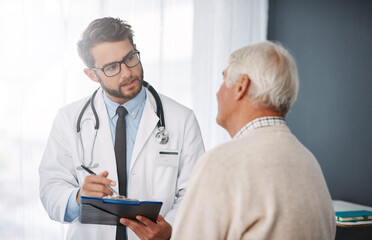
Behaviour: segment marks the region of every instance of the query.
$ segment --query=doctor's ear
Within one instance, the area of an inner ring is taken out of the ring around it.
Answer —
[[[94,71],[88,68],[84,68],[84,72],[91,80],[95,82],[99,82],[97,77]]]
[[[243,74],[239,77],[241,78],[234,84],[235,91],[234,92],[235,100],[241,100],[248,92],[249,87],[250,85],[251,80],[249,78],[247,74]]]

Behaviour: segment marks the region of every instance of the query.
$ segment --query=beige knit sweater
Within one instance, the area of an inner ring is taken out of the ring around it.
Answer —
[[[200,239],[204,240],[227,239],[231,240],[244,239],[276,239],[280,240],[293,239],[299,240],[306,239],[318,240],[327,239],[334,239],[336,230],[334,212],[329,192],[322,173],[317,161],[311,153],[296,138],[285,125],[260,128],[246,133],[240,138],[230,141],[204,154],[196,166],[191,178],[187,194],[178,212],[172,238],[176,240],[184,239],[191,240]]]

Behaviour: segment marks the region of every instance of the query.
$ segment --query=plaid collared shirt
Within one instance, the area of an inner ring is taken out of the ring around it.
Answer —
[[[263,117],[255,119],[244,126],[233,138],[234,139],[240,138],[245,132],[259,128],[264,127],[286,124],[284,118],[282,117]]]

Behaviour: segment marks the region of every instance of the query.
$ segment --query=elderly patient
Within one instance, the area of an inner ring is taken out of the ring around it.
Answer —
[[[266,41],[244,47],[231,53],[227,66],[223,73],[223,81],[217,94],[218,106],[217,123],[228,131],[233,140],[216,147],[203,155],[192,174],[189,190],[179,210],[176,221],[173,239],[276,239],[280,240],[287,239],[335,239],[335,217],[330,195],[319,164],[313,155],[291,132],[286,124],[285,117],[297,96],[299,83],[295,62],[287,50],[278,44]]]

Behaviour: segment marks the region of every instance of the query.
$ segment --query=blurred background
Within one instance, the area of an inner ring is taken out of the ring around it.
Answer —
[[[211,1],[175,0],[0,0],[0,74],[1,93],[0,98],[1,123],[0,128],[0,187],[2,191],[0,198],[0,239],[63,239],[68,226],[50,220],[39,199],[39,185],[38,168],[54,118],[60,107],[91,94],[99,86],[87,78],[83,72],[84,65],[78,56],[76,45],[82,32],[92,20],[106,16],[119,17],[132,25],[135,35],[134,40],[141,55],[146,81],[153,85],[157,91],[170,97],[194,110],[199,121],[207,150],[229,138],[227,133],[216,125],[217,104],[215,95],[222,81],[222,72],[227,62],[227,56],[232,50],[252,42],[266,39],[268,6],[267,1],[221,0]]]
[[[154,86],[157,91],[170,97],[194,110],[199,122],[207,150],[230,139],[226,131],[216,125],[217,103],[215,95],[222,82],[222,72],[226,65],[228,55],[231,51],[248,44],[267,39],[279,42],[293,54],[299,68],[300,86],[299,97],[286,118],[289,126],[302,143],[312,151],[322,167],[332,198],[372,206],[372,124],[372,73],[371,68],[372,46],[372,1],[367,0],[136,0],[0,0],[0,90],[0,190],[0,239],[63,239],[68,226],[50,220],[39,199],[39,183],[38,168],[53,121],[58,109],[69,103],[91,94],[99,86],[84,75],[83,70],[84,66],[77,53],[76,44],[82,32],[92,20],[106,16],[119,17],[132,25],[135,35],[134,40],[141,55],[146,80]],[[372,235],[371,228],[343,229],[337,228],[337,239],[368,239]]]

